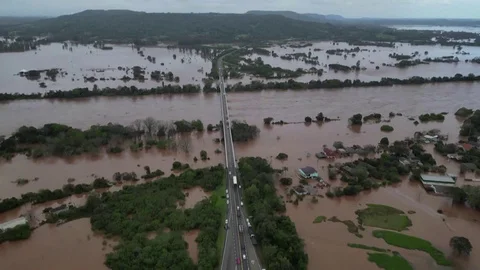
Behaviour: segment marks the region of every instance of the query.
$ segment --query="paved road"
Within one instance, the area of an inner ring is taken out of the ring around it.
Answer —
[[[242,191],[235,158],[235,152],[232,138],[230,122],[227,103],[227,96],[225,91],[221,59],[218,63],[219,71],[219,76],[221,107],[222,121],[223,125],[225,161],[227,168],[227,195],[228,193],[227,222],[228,226],[222,259],[221,270],[262,270],[255,248],[252,243],[246,221],[247,216],[245,211],[241,204],[242,200]],[[234,185],[234,178],[237,178],[237,185]]]

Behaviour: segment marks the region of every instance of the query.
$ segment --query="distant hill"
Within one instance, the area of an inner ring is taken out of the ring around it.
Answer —
[[[338,15],[324,15],[313,13],[298,13],[290,11],[269,11],[254,10],[246,12],[246,14],[259,15],[279,15],[292,19],[305,21],[318,22],[322,22],[324,23],[330,20],[341,20],[345,19],[342,16]]]
[[[4,16],[0,16],[0,25],[2,26],[11,25],[15,25],[27,23],[44,19],[47,17],[22,17]]]
[[[299,39],[344,40],[366,38],[375,38],[376,34],[366,29],[350,26],[336,26],[329,23],[317,23],[321,15],[297,15],[302,18],[309,17],[311,21],[290,18],[283,15],[274,14],[256,15],[252,14],[184,13],[151,13],[122,10],[88,10],[75,14],[46,19],[9,28],[8,31],[15,31],[19,34],[28,36],[49,34],[52,41],[73,40],[83,42],[90,42],[101,39],[114,42],[125,43],[141,40],[162,41],[175,41],[185,44],[212,43],[239,41],[251,42],[255,41],[288,39],[292,38]],[[285,12],[289,16],[294,18],[296,13]]]
[[[436,34],[430,31],[403,31],[390,28],[358,23],[352,24],[343,22],[351,20],[335,15],[301,14],[290,12],[282,12],[283,15],[269,12],[255,11],[245,14],[193,13],[156,13],[138,12],[126,10],[87,10],[82,12],[18,25],[0,26],[0,34],[13,32],[17,35],[26,37],[39,36],[48,36],[50,41],[57,42],[71,40],[83,43],[90,43],[101,40],[111,43],[133,43],[145,45],[154,44],[158,42],[175,42],[182,45],[189,45],[211,43],[228,43],[233,42],[256,43],[265,41],[290,39],[303,40],[324,40],[345,41],[360,45],[364,41],[397,42],[407,42],[411,41],[429,43]],[[332,19],[336,19],[339,23],[335,23]]]

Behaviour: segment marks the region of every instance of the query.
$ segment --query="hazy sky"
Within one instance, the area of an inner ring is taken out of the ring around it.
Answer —
[[[347,17],[357,17],[436,18],[480,18],[480,0],[0,0],[0,15],[5,16],[41,15],[54,16],[73,13],[89,9],[126,9],[151,12],[207,12],[240,13],[250,10],[288,10],[305,13],[304,12],[324,14],[338,14]]]

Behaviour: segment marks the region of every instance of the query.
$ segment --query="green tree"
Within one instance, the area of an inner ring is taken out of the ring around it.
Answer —
[[[384,146],[388,146],[389,144],[389,139],[387,137],[383,137],[380,141],[380,145]]]
[[[450,246],[454,251],[455,253],[460,254],[466,255],[470,255],[471,249],[472,251],[472,246],[470,242],[467,238],[463,237],[455,236],[450,239]]]
[[[206,160],[208,159],[207,152],[205,150],[201,150],[200,152],[201,160],[205,161]]]

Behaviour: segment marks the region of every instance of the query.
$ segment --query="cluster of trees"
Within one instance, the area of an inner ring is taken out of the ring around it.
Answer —
[[[476,186],[466,185],[462,187],[457,187],[451,188],[450,193],[452,197],[454,203],[460,204],[464,204],[466,202],[473,208],[478,210],[479,208],[480,210],[480,187]]]
[[[191,132],[195,130],[201,132],[205,129],[201,120],[188,121],[184,120],[172,122],[162,122],[149,117],[143,120],[138,119],[129,126],[124,126],[119,124],[95,125],[84,131],[70,127],[66,125],[53,123],[47,124],[40,128],[21,126],[12,136],[0,140],[0,156],[8,159],[17,153],[23,153],[34,158],[39,158],[45,156],[54,156],[65,157],[79,155],[85,153],[98,153],[102,147],[106,147],[108,153],[118,153],[123,151],[122,144],[128,141],[134,141],[130,149],[137,151],[144,147],[144,141],[147,148],[155,145],[159,148],[164,149],[168,148],[169,139],[178,132]],[[179,146],[188,153],[191,144],[183,144],[179,140]],[[159,141],[154,139],[162,139]]]
[[[418,85],[430,83],[464,82],[469,82],[480,81],[480,76],[476,76],[472,74],[465,76],[461,74],[457,74],[452,77],[437,77],[425,78],[416,76],[406,79],[383,78],[379,81],[364,81],[347,79],[342,81],[337,79],[313,80],[307,83],[299,82],[292,79],[284,82],[271,82],[253,81],[249,84],[238,83],[234,85],[225,86],[227,91],[259,91],[269,89],[277,90],[300,89],[329,89],[355,87],[374,87],[383,86],[406,85]]]
[[[369,115],[363,117],[363,121],[365,122],[372,121],[379,122],[381,120],[382,116],[381,114],[377,113],[373,113]]]
[[[199,85],[185,84],[187,85],[172,85],[168,84],[168,85],[156,87],[148,89],[140,89],[135,86],[125,86],[114,88],[107,87],[99,90],[95,85],[91,91],[88,87],[82,88],[77,88],[70,90],[63,91],[61,90],[51,90],[43,94],[39,93],[24,94],[22,93],[0,93],[0,101],[18,100],[25,99],[69,99],[104,96],[138,96],[151,95],[170,94],[193,93],[199,93],[203,90]],[[209,85],[203,89],[208,92],[216,91],[216,87],[211,89],[211,85]]]
[[[53,190],[43,189],[37,192],[29,192],[21,195],[20,198],[13,197],[0,200],[0,213],[2,213],[16,208],[28,203],[37,204],[55,200],[63,199],[75,194],[81,194],[89,192],[95,189],[102,188],[106,188],[111,186],[110,182],[104,178],[96,178],[92,184],[80,184],[74,185],[70,183],[63,186],[62,189],[57,189]]]
[[[241,176],[242,184],[244,191],[244,201],[251,216],[251,223],[254,229],[257,239],[261,246],[265,269],[307,269],[308,257],[304,250],[304,241],[299,237],[294,224],[287,215],[279,215],[287,210],[284,204],[276,194],[274,184],[273,175],[274,171],[265,159],[258,157],[250,157],[246,158],[241,158],[239,162],[239,169]]]
[[[329,64],[328,67],[333,70],[336,71],[341,71],[348,72],[352,70],[352,68],[351,67],[339,64]]]
[[[386,132],[391,132],[395,129],[391,126],[389,125],[382,125],[380,129],[381,131]]]
[[[109,145],[113,147],[112,143],[128,140],[135,137],[135,130],[118,124],[95,125],[84,131],[61,124],[51,123],[53,124],[47,124],[40,128],[22,126],[10,137],[0,142],[0,154],[5,157],[17,153],[24,153],[35,158],[52,155],[55,156],[72,156],[84,153],[97,153],[100,147]]]
[[[189,164],[187,163],[184,164],[178,161],[174,161],[176,162],[173,162],[172,166],[172,170],[179,171],[185,170],[190,168]]]
[[[342,175],[341,180],[349,184],[343,188],[336,188],[332,191],[326,192],[328,197],[348,195],[355,195],[364,190],[368,190],[391,184],[400,182],[402,176],[406,176],[413,172],[413,179],[418,179],[422,171],[438,171],[441,169],[435,166],[436,162],[432,155],[426,152],[421,145],[408,141],[399,141],[389,144],[388,138],[381,138],[380,145],[385,151],[379,158],[366,158],[357,160],[353,162],[344,163],[341,170]],[[416,165],[405,166],[400,162],[400,158],[409,156],[411,153],[424,165],[420,166]],[[335,179],[337,172],[331,165],[328,170]]]
[[[24,225],[19,225],[9,229],[3,230],[0,229],[0,244],[7,241],[15,241],[27,239],[30,237],[31,233],[31,229],[29,225],[27,224],[22,224]]]
[[[475,112],[471,109],[465,108],[466,107],[462,107],[455,112],[455,116],[462,117],[468,117],[474,113]]]
[[[259,130],[255,125],[248,125],[246,122],[232,121],[231,132],[232,130],[232,140],[235,142],[246,142],[246,141],[255,139],[260,131]]]
[[[480,110],[476,110],[469,118],[465,120],[461,127],[460,134],[462,136],[476,136],[480,135]]]
[[[72,220],[86,214],[91,217],[92,228],[109,236],[116,236],[122,239],[120,245],[111,253],[107,255],[106,264],[110,269],[143,269],[158,268],[167,269],[175,265],[184,269],[213,269],[217,268],[220,251],[217,247],[216,243],[219,231],[222,227],[221,210],[215,203],[220,199],[216,194],[196,204],[194,208],[184,210],[177,208],[177,202],[185,200],[184,189],[200,186],[206,191],[212,191],[218,188],[224,180],[225,174],[223,166],[219,165],[214,167],[193,170],[189,169],[178,176],[172,175],[159,181],[155,181],[133,186],[128,186],[121,190],[113,193],[106,192],[100,197],[94,198],[84,207],[75,208],[51,216],[49,221],[54,222],[60,219]],[[197,239],[199,254],[199,262],[196,268],[186,250],[186,243],[182,240],[181,232],[196,229],[201,230]],[[158,234],[156,238],[148,241],[146,235],[152,231]],[[166,228],[171,229],[169,233],[163,232]]]
[[[353,116],[349,118],[349,121],[351,125],[362,125],[363,123],[362,118],[362,114],[357,114],[353,115]]]
[[[280,153],[276,156],[276,159],[280,160],[284,160],[288,159],[288,154],[282,152]]]
[[[419,116],[419,120],[422,122],[437,121],[444,121],[445,118],[443,114],[441,113],[438,114],[432,113],[428,114],[423,114]]]
[[[23,52],[32,50],[36,50],[39,45],[38,43],[32,40],[26,41],[21,40],[17,40],[13,41],[13,42],[0,40],[0,53],[19,52]]]

